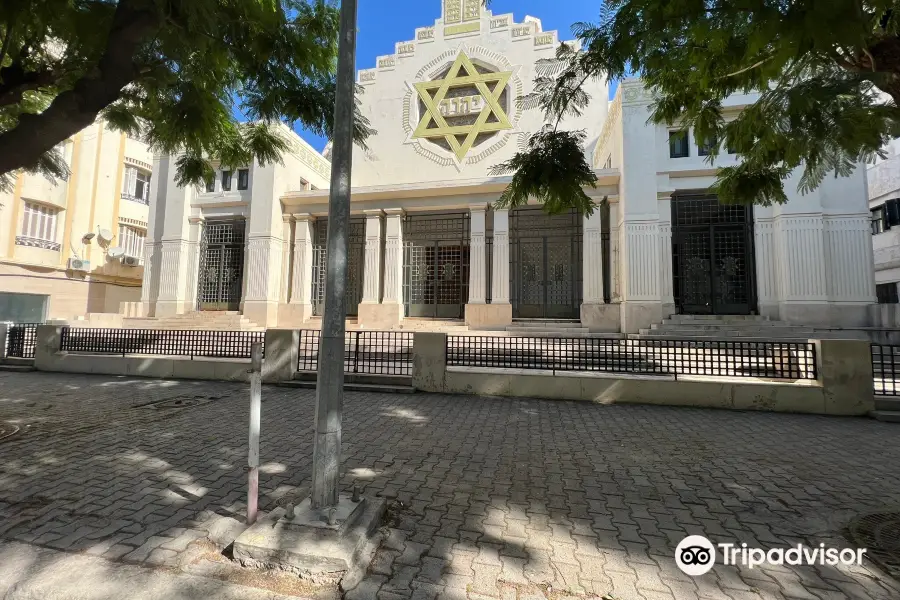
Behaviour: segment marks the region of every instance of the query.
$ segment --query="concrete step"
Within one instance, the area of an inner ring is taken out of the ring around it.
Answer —
[[[11,372],[30,372],[36,370],[34,366],[4,364],[0,364],[0,371]]]
[[[894,397],[876,396],[874,402],[876,410],[889,411],[900,411],[900,398]]]
[[[768,322],[769,318],[755,315],[672,315],[667,319],[676,322],[707,322],[711,321],[716,322]]]
[[[583,326],[580,321],[565,321],[561,322],[557,321],[514,321],[511,325],[507,326],[507,330],[516,329],[529,329],[534,328],[538,329],[553,328],[567,329],[570,328],[582,328]]]
[[[761,329],[778,328],[785,328],[800,327],[800,326],[774,321],[746,322],[733,322],[731,323],[707,321],[689,322],[664,320],[660,323],[655,323],[650,327],[655,328],[678,327],[685,327],[705,329],[710,328],[733,329],[750,329],[757,328]]]
[[[579,333],[588,333],[590,330],[586,327],[577,327],[565,328],[545,327],[541,328],[535,327],[521,328],[511,327],[507,327],[505,331],[523,335],[530,335],[538,333],[558,333],[563,335]]]
[[[878,420],[883,422],[894,423],[900,423],[900,411],[894,411],[874,410],[869,413],[869,417],[870,416]]]
[[[356,391],[369,392],[390,393],[411,394],[416,391],[411,385],[407,386],[395,385],[382,385],[367,383],[352,383],[344,381],[344,391]],[[298,380],[293,381],[282,382],[278,385],[289,387],[308,389],[316,389],[316,381]]]

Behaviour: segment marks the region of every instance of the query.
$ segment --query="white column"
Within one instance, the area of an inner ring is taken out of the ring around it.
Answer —
[[[603,304],[603,276],[601,212],[597,208],[592,215],[583,217],[583,304]]]
[[[509,304],[510,300],[509,246],[509,210],[495,210],[493,216],[493,251],[492,262],[492,305]]]
[[[282,216],[283,223],[282,228],[282,264],[281,283],[278,300],[280,305],[289,303],[290,297],[290,285],[292,281],[291,266],[291,260],[293,244],[292,239],[292,217],[289,213]]]
[[[389,209],[385,211],[386,215],[385,252],[384,287],[383,304],[393,304],[402,305],[403,301],[402,279],[403,259],[402,218],[404,213],[402,209]]]
[[[659,200],[659,246],[660,294],[664,311],[674,311],[674,295],[672,241],[671,208],[671,197],[664,197]],[[662,316],[667,317],[668,313]]]
[[[619,207],[618,203],[614,203],[610,205],[610,261],[611,303],[618,303],[621,301],[620,270],[620,254],[619,250],[620,244],[619,211]]]
[[[184,295],[185,301],[185,312],[191,312],[196,310],[197,305],[199,259],[200,235],[203,219],[199,217],[189,217],[189,239],[187,244],[186,259],[186,271]]]
[[[311,298],[313,247],[313,217],[308,214],[293,214],[295,222],[293,245],[294,258],[293,265],[290,304],[311,305]]]
[[[363,292],[362,303],[371,304],[377,304],[380,299],[381,275],[381,253],[382,241],[381,237],[382,227],[381,219],[383,214],[382,210],[366,210],[366,235],[363,282]]]
[[[469,271],[469,291],[468,304],[486,304],[486,264],[485,241],[486,219],[486,204],[470,205],[470,230],[469,253],[470,260]]]

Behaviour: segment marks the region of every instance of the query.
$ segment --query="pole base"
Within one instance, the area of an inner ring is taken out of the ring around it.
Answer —
[[[367,569],[375,548],[368,542],[381,523],[386,504],[384,498],[361,498],[359,502],[352,502],[349,496],[341,495],[333,515],[326,509],[311,509],[309,497],[295,508],[293,519],[287,519],[285,508],[278,508],[243,532],[234,542],[233,555],[243,566],[285,569],[317,583],[336,583],[342,580],[358,580]]]

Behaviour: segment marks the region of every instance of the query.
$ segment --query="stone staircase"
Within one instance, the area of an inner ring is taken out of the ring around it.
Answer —
[[[868,339],[864,332],[856,330],[817,329],[811,326],[796,325],[755,315],[673,315],[657,324],[653,324],[650,329],[641,329],[638,334],[631,334],[630,338],[667,339],[722,339],[756,341],[806,341],[810,339]]]
[[[506,327],[504,332],[499,334],[511,337],[548,337],[553,338],[557,337],[576,338],[622,338],[622,334],[606,334],[592,333],[577,320],[527,319],[529,320],[514,320],[512,324]]]
[[[869,413],[870,416],[880,421],[892,423],[900,423],[900,398],[893,397],[875,396],[875,409]]]
[[[262,331],[264,328],[249,320],[237,311],[203,311],[182,314],[170,317],[158,318],[129,318],[123,319],[123,327],[133,329],[187,330],[249,331]]]

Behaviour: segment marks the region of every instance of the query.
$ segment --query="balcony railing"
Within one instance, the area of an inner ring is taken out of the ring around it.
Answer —
[[[61,244],[57,242],[24,236],[16,236],[15,240],[15,244],[20,246],[33,247],[55,251],[59,251],[61,247]]]

